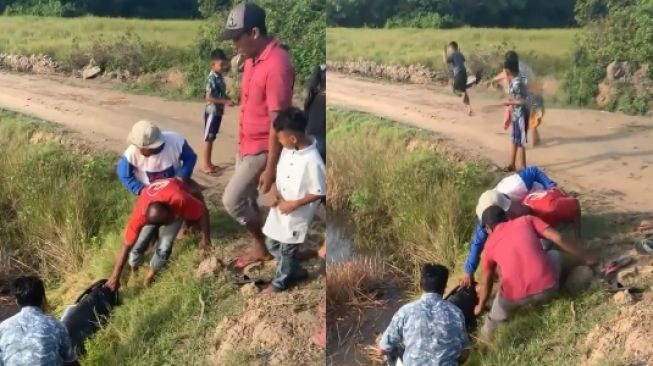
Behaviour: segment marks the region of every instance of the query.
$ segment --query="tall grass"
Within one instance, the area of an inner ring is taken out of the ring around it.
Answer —
[[[474,221],[474,205],[479,194],[491,184],[494,178],[482,165],[457,161],[439,153],[439,145],[434,136],[414,128],[401,126],[382,119],[359,113],[330,109],[328,113],[328,142],[329,157],[328,164],[329,202],[333,209],[348,212],[358,234],[357,243],[362,249],[381,254],[393,264],[404,270],[411,271],[417,268],[416,264],[431,261],[441,262],[451,267],[465,250],[465,244],[470,238]]]
[[[576,29],[548,29],[534,30],[486,28],[430,29],[412,29],[408,28],[392,29],[369,29],[327,28],[327,59],[332,60],[355,60],[360,58],[384,64],[400,64],[404,65],[423,64],[435,70],[443,70],[442,50],[444,45],[450,41],[457,41],[468,60],[475,54],[484,55],[491,54],[514,48],[536,73],[542,75],[559,74],[569,68]],[[498,68],[498,61],[496,65],[490,65],[490,69]]]
[[[39,122],[32,119],[25,119],[9,112],[0,112],[0,144],[3,152],[0,156],[0,163],[3,167],[3,176],[0,180],[0,206],[3,216],[0,231],[4,246],[25,269],[35,271],[52,280],[56,280],[67,274],[76,272],[80,267],[87,252],[97,246],[96,239],[104,231],[116,228],[117,221],[126,212],[129,201],[125,192],[114,177],[112,161],[104,157],[79,154],[71,154],[54,141],[54,134],[40,132],[37,128]],[[31,140],[38,138],[38,142]]]

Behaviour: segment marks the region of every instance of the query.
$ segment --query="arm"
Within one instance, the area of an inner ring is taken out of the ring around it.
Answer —
[[[470,251],[466,260],[464,269],[466,274],[473,275],[478,267],[480,260],[482,250],[483,252],[484,245],[487,239],[488,235],[484,228],[483,228],[477,219],[474,235],[470,245]]]
[[[281,69],[275,73],[270,73],[266,81],[266,102],[271,125],[278,116],[278,112],[292,106],[292,98],[295,76],[294,70],[288,58],[286,65],[282,65]],[[266,165],[259,181],[259,186],[264,194],[269,192],[270,188],[276,179],[276,169],[281,151],[281,146],[276,136],[276,131],[271,126],[268,140],[268,153]]]
[[[137,179],[134,173],[134,166],[129,162],[125,156],[122,156],[119,161],[116,170],[117,175],[123,186],[135,195],[139,195],[144,186],[144,184]]]
[[[494,84],[502,81],[506,79],[505,71],[502,71],[494,77],[491,81],[492,84]]]
[[[542,237],[549,240],[557,245],[564,251],[582,260],[585,264],[589,266],[593,266],[597,263],[595,259],[591,255],[581,248],[581,246],[574,243],[562,237],[560,233],[554,229],[547,227],[541,234]]]
[[[232,105],[233,101],[229,98],[216,98],[212,96],[210,92],[206,92],[205,98],[206,102],[216,104],[228,105]]]
[[[507,106],[516,105],[526,105],[527,103],[526,99],[522,98],[518,98],[514,99],[510,98],[506,100],[505,100],[503,104]]]
[[[60,350],[59,355],[64,363],[64,366],[78,366],[79,362],[77,361],[75,353],[71,343],[69,334],[66,328],[60,323],[61,329],[60,342],[59,346]]]
[[[377,350],[380,355],[386,355],[392,352],[396,348],[403,342],[403,325],[404,321],[403,312],[401,308],[393,317],[387,329],[380,338],[377,343]]]
[[[520,177],[530,192],[535,182],[539,183],[547,189],[552,188],[557,186],[557,183],[549,178],[542,170],[535,166],[531,166],[524,169],[518,173],[517,173]]]
[[[480,315],[487,302],[488,298],[492,291],[493,285],[493,280],[495,273],[495,268],[496,266],[494,262],[488,262],[484,271],[482,280],[480,284],[479,295],[479,302],[475,309],[475,314]]]
[[[190,179],[192,175],[197,159],[197,155],[185,140],[179,158],[182,163],[178,171],[178,174],[180,178],[185,181]]]
[[[119,288],[120,284],[120,277],[127,261],[131,246],[122,245],[116,257],[114,268],[110,277],[107,281],[105,285],[106,287],[115,292]]]

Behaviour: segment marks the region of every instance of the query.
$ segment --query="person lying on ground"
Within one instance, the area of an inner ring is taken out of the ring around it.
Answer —
[[[326,193],[326,170],[316,145],[316,141],[305,133],[307,122],[304,112],[296,108],[290,108],[279,112],[274,122],[274,128],[280,143],[283,147],[277,169],[278,178],[272,192],[273,196],[272,206],[263,229],[266,239],[267,248],[277,261],[277,268],[274,280],[263,292],[272,293],[285,290],[293,283],[306,277],[306,271],[299,264],[295,254],[300,244],[304,243],[311,223],[315,215],[320,200]]]
[[[15,279],[12,285],[12,291],[17,303],[21,308],[20,312],[0,323],[0,366],[25,366],[29,365],[52,366],[59,366],[63,364],[67,366],[79,366],[72,346],[68,332],[64,325],[53,317],[46,314],[47,301],[43,282],[40,278],[33,276],[26,276]]]
[[[128,261],[131,268],[131,275],[135,276],[142,263],[144,254],[153,236],[159,233],[157,245],[151,260],[149,270],[144,281],[144,286],[149,287],[153,281],[156,274],[166,263],[171,253],[176,236],[184,220],[191,222],[197,222],[201,230],[201,239],[199,245],[199,249],[206,252],[211,250],[211,245],[209,219],[209,213],[204,203],[193,196],[182,182],[175,178],[169,178],[156,181],[145,188],[139,196],[125,231],[124,244],[119,251],[113,271],[105,286],[114,291],[119,288],[120,280],[124,265]]]
[[[500,288],[495,298],[488,316],[481,330],[481,337],[489,340],[497,327],[508,319],[519,307],[538,304],[549,301],[556,293],[559,286],[561,269],[560,254],[557,250],[544,250],[540,242],[541,237],[553,242],[563,251],[579,259],[592,268],[597,264],[596,260],[578,245],[563,238],[560,233],[538,218],[531,216],[523,216],[509,221],[504,208],[497,206],[490,206],[482,213],[482,225],[489,234],[482,260],[483,270],[483,278],[479,285],[479,302],[474,311],[477,316],[481,314],[492,291],[494,276],[499,275]]]
[[[218,172],[219,168],[211,162],[214,142],[219,132],[224,112],[225,106],[233,107],[235,104],[228,96],[226,84],[223,77],[223,72],[226,72],[229,64],[225,53],[220,49],[214,49],[211,53],[211,70],[207,78],[205,89],[205,96],[206,104],[204,112],[204,123],[203,138],[205,142],[202,159],[202,172],[211,175]]]
[[[515,218],[527,214],[531,214],[530,208],[522,204],[524,200],[529,193],[555,188],[559,188],[557,183],[550,178],[538,166],[532,166],[503,178],[493,189],[485,192],[479,198],[476,209],[476,222],[473,237],[471,241],[469,253],[464,265],[464,272],[461,282],[461,286],[466,287],[474,283],[474,274],[478,267],[482,251],[489,235],[481,223],[481,216],[485,209],[493,205],[503,208],[509,218]],[[564,205],[560,205],[556,214],[557,218],[561,218],[560,222],[568,221],[572,224],[575,237],[581,239],[581,211],[580,202],[572,197],[568,197]]]
[[[514,59],[507,59],[504,63],[504,68],[510,85],[508,98],[503,101],[502,105],[511,107],[511,122],[512,126],[511,133],[511,160],[505,171],[518,171],[526,167],[526,148],[529,118],[528,93],[526,84],[524,79],[519,73],[518,61]],[[520,164],[517,166],[517,159],[519,155]]]
[[[449,272],[446,267],[436,264],[424,264],[421,270],[420,286],[423,292],[420,299],[402,306],[393,317],[388,327],[377,341],[377,348],[379,355],[394,359],[400,357],[404,366],[456,365],[464,363],[469,356],[470,344],[465,325],[464,316],[461,310],[453,304],[443,299],[443,295],[448,281]]]
[[[446,46],[445,45],[444,56],[444,60],[453,73],[453,90],[456,95],[462,95],[462,100],[463,104],[467,110],[468,115],[472,116],[472,110],[467,90],[471,86],[480,82],[480,73],[476,74],[476,79],[474,83],[467,84],[467,71],[465,65],[465,57],[459,50],[457,42],[453,41]]]
[[[230,267],[237,270],[242,269],[251,263],[270,259],[265,243],[265,238],[262,232],[262,220],[257,202],[259,193],[268,194],[277,177],[277,169],[281,148],[272,125],[280,111],[292,106],[293,89],[295,81],[295,71],[289,54],[275,38],[267,33],[265,10],[253,3],[240,3],[230,12],[225,28],[219,38],[224,41],[231,40],[236,50],[245,58],[241,89],[241,103],[239,145],[238,156],[235,170],[224,191],[222,199],[226,211],[240,224],[246,227],[252,238],[252,244],[248,251],[231,263]]]

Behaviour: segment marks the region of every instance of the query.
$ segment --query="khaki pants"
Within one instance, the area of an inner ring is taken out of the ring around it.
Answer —
[[[258,197],[258,184],[260,176],[267,162],[267,152],[263,152],[257,155],[237,156],[236,161],[235,170],[224,191],[222,199],[225,210],[236,220],[242,225],[259,216],[259,209],[257,201]]]

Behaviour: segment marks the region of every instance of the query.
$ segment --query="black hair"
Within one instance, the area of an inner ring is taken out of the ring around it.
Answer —
[[[447,283],[449,275],[449,270],[445,266],[437,264],[433,264],[429,263],[422,266],[420,283],[421,289],[425,292],[443,294],[445,290]]]
[[[509,50],[511,51],[507,51],[504,57],[505,60],[514,60],[518,62],[519,62],[519,57],[517,53],[513,50]]]
[[[448,46],[452,47],[454,50],[458,50],[458,43],[454,41],[450,41],[452,42],[449,42]]]
[[[12,292],[19,306],[23,307],[27,306],[42,307],[44,304],[45,294],[45,290],[43,282],[38,276],[23,276],[15,279],[12,284]]]
[[[494,205],[485,209],[481,217],[481,223],[483,227],[488,227],[493,230],[499,224],[507,221],[507,215],[505,211],[500,207]]]
[[[504,69],[508,70],[512,75],[517,75],[519,72],[519,63],[517,59],[506,59],[504,62]]]
[[[285,131],[299,133],[305,133],[307,125],[307,119],[305,113],[301,110],[295,107],[291,107],[280,111],[277,116],[273,123],[273,126],[276,132]]]
[[[304,112],[308,114],[310,107],[314,100],[317,95],[326,90],[326,68],[322,65],[316,66],[307,83],[307,96],[304,103]]]
[[[163,211],[168,212],[166,213],[171,214],[172,212],[170,205],[164,202],[157,201],[155,202],[151,202],[148,206],[146,211],[148,222],[151,224],[158,225],[165,224],[165,222],[149,222],[150,216],[150,211],[153,210],[160,212]]]
[[[212,61],[225,60],[227,60],[227,57],[225,53],[222,49],[214,49],[213,51],[212,49],[210,56]]]

